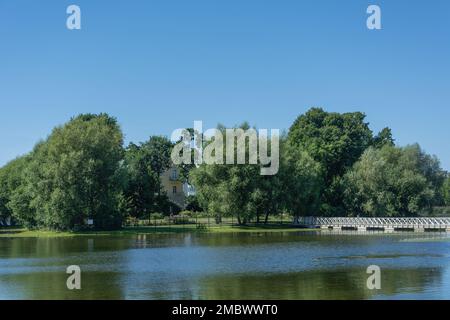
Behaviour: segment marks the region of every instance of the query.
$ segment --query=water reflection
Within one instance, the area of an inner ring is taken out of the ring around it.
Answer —
[[[368,235],[307,232],[294,233],[232,234],[187,234],[99,237],[0,239],[0,299],[384,299],[397,298],[450,299],[450,279],[449,275],[450,243],[444,234],[372,234]],[[68,265],[79,265],[82,270],[82,291],[69,291],[66,287],[67,275],[65,271]],[[382,272],[382,289],[371,291],[366,288],[366,267],[372,264],[380,265]]]
[[[369,290],[366,286],[367,275],[364,270],[358,269],[353,270],[323,271],[309,271],[298,273],[275,275],[260,276],[218,277],[203,280],[202,286],[203,290],[201,295],[216,299],[370,299],[394,295],[401,291],[412,293],[419,293],[432,284],[441,281],[442,269],[387,269],[382,271],[382,290]]]

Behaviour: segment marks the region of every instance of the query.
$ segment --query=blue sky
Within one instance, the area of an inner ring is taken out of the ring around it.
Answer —
[[[192,126],[194,120],[204,120],[204,128],[215,127],[218,122],[231,126],[246,120],[260,128],[275,128],[288,129],[297,116],[313,106],[319,106],[329,111],[364,111],[372,129],[377,131],[386,126],[390,126],[399,145],[419,142],[427,152],[438,155],[445,169],[450,170],[450,0],[416,1],[397,0],[393,1],[255,0],[174,0],[148,1],[52,0],[42,1],[0,0],[0,165],[30,150],[38,140],[46,137],[54,126],[68,120],[71,116],[85,112],[107,112],[117,117],[128,141],[143,141],[153,134],[170,134],[175,128]],[[369,4],[378,4],[382,11],[382,31],[371,31],[366,28],[366,9]],[[80,5],[82,14],[82,30],[71,31],[66,28],[66,7],[71,4]]]

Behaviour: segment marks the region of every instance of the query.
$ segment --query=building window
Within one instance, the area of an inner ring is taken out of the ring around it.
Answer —
[[[170,175],[171,180],[176,181],[178,178],[178,174],[176,169],[173,169],[171,172],[171,177]]]
[[[173,186],[173,194],[176,194],[177,192],[177,187],[175,186]]]

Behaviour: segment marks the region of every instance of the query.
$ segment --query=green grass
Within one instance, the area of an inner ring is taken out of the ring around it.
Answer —
[[[149,234],[159,234],[182,233],[188,232],[193,233],[241,233],[290,232],[307,231],[312,229],[305,229],[297,228],[287,225],[275,225],[244,226],[232,226],[228,225],[222,226],[212,226],[203,230],[197,229],[196,225],[183,225],[136,227],[126,227],[120,230],[108,231],[91,231],[69,232],[61,232],[41,230],[29,230],[21,228],[10,228],[0,229],[0,238],[50,238],[99,235],[97,236],[117,236],[126,235]]]
[[[19,228],[9,228],[3,229],[3,227],[0,231],[0,238],[25,238],[29,237],[33,238],[40,237],[50,238],[61,237],[66,237],[75,236],[75,233],[67,232],[46,231],[44,230],[30,230]]]

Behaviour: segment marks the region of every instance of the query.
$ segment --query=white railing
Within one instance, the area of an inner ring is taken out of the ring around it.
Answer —
[[[450,227],[450,217],[444,217],[440,218],[436,217],[416,217],[412,218],[404,217],[375,217],[371,218],[365,217],[300,217],[293,222],[300,225],[315,226],[356,226],[374,227],[395,226],[401,227],[416,226],[424,226],[428,228],[446,228]]]

